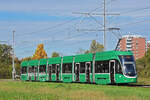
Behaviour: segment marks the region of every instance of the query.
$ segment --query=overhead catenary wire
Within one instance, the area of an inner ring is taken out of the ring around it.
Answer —
[[[128,10],[128,11],[121,12],[121,15],[123,15],[134,12],[145,10],[150,9],[150,7],[143,7],[145,8],[140,8],[132,10]]]
[[[102,26],[105,26],[99,22],[98,21],[97,19],[90,15],[89,15],[96,23]]]
[[[144,15],[140,16],[132,16],[136,19],[141,18],[149,17],[150,15]]]
[[[72,41],[73,38],[73,43],[67,42],[66,43],[63,43],[63,45],[60,45],[59,48],[60,46],[67,47],[72,45],[78,45],[82,43],[84,43],[88,41],[92,41],[94,38],[93,39],[91,38],[91,39],[85,39],[86,40],[82,39],[74,42],[74,40],[73,37],[75,37],[75,36],[81,36],[86,34],[78,34],[71,37],[71,38],[66,37],[59,40],[55,40],[55,44],[56,42],[61,42],[62,43],[62,40],[64,40],[65,41],[65,39],[68,39],[66,41]],[[59,47],[55,45],[52,45],[52,47]],[[26,45],[26,47],[23,47],[23,48],[26,48],[28,46]],[[30,44],[30,46],[34,46]],[[30,50],[32,52],[32,50]],[[65,44],[65,45],[64,44]],[[51,46],[51,45],[50,46]]]
[[[71,45],[75,45],[73,46],[81,44],[86,43],[89,41],[89,42],[93,40],[93,39],[90,40],[78,41],[71,43],[65,44],[67,45],[60,45],[59,47],[57,46],[52,45],[54,46],[48,46],[49,48],[53,47],[58,48],[56,47],[60,48],[61,46],[66,47],[70,47]],[[18,53],[21,54],[25,54],[30,52],[31,53],[35,52],[32,50],[25,50],[27,51],[22,51]],[[65,49],[64,47],[63,49]],[[68,51],[68,48],[67,49]]]
[[[85,13],[85,15],[87,15],[92,18],[95,22],[103,26],[102,24],[97,21],[98,20],[94,18],[91,14],[92,13],[99,9],[100,8],[102,9],[103,7],[98,7],[92,10],[88,13]],[[114,1],[118,1],[116,0],[111,0],[105,4],[109,4]],[[83,21],[85,17],[82,19],[82,23]],[[81,23],[81,22],[80,21],[80,23]]]
[[[42,41],[51,40],[51,37],[55,35],[49,35],[48,36],[48,38],[39,39],[33,40],[29,40],[25,41],[23,40],[22,42],[20,41],[17,43],[22,44],[23,42],[28,43],[26,42],[31,42]],[[79,36],[86,35],[82,33],[80,34],[78,34],[74,36],[68,37],[70,38]],[[53,33],[53,34],[57,35],[55,34],[60,33],[60,31],[58,32]],[[79,21],[82,22],[84,18]],[[63,38],[65,39],[69,38],[67,37]],[[65,29],[66,30],[69,28]],[[61,32],[62,34],[62,31]],[[86,33],[87,33],[87,32],[86,31]],[[49,37],[50,36],[50,39]],[[62,39],[61,38],[61,40],[62,40]]]
[[[49,31],[50,29],[46,30],[43,31]],[[111,1],[115,1],[117,0],[113,0]],[[41,31],[40,30],[40,32],[41,32]],[[83,36],[83,33],[82,34]]]
[[[118,26],[119,27],[132,25],[142,23],[146,23],[150,22],[150,20],[144,20],[142,21],[138,21],[130,23],[126,23]]]
[[[115,32],[111,31],[114,36],[118,39],[120,39],[120,35],[119,37]]]
[[[27,43],[27,42],[30,42],[30,43],[32,42],[35,43],[35,42],[40,42],[40,41],[48,41],[51,40],[52,41],[52,37],[53,35],[49,35],[49,37],[48,38],[35,39],[35,40],[33,40],[31,39],[31,40],[23,40],[23,41],[19,41],[19,42],[17,42],[18,45],[22,44],[22,43]],[[60,38],[60,39],[54,39],[53,41],[55,41],[55,42],[57,41],[58,42],[58,41],[66,40],[66,39],[70,39],[88,34],[88,32],[84,32],[84,33],[82,32],[83,33],[75,34],[76,35],[70,36],[69,38],[68,36],[65,36],[66,37]],[[54,34],[60,33],[60,31],[59,32],[56,32]],[[66,28],[67,29],[67,28]],[[65,31],[65,30],[64,31]],[[61,31],[62,32],[62,31]],[[50,37],[50,38],[49,37]],[[53,38],[54,38],[54,37]]]
[[[51,27],[45,28],[44,29],[40,29],[41,30],[33,31],[33,32],[26,32],[26,33],[19,34],[17,35],[17,38],[18,36],[24,36],[24,35],[32,35],[32,34],[38,33],[43,31],[47,31],[55,28],[58,28],[59,26],[62,26],[69,23],[77,19],[77,18],[73,18],[62,23],[60,23]],[[99,7],[91,11],[90,11],[92,13],[94,11],[97,10]],[[79,18],[79,17],[78,17]]]
[[[74,38],[88,34],[89,32],[84,32],[85,34],[81,33],[80,34],[77,34],[70,37],[67,37],[67,36],[63,38],[61,38],[57,40],[54,40],[56,44],[56,42],[62,43],[62,40],[67,40],[68,41],[73,39],[74,40]],[[66,46],[67,44],[65,43],[65,45],[62,46]],[[88,41],[93,40],[93,39],[88,40]],[[82,41],[87,41],[87,40],[82,40]],[[32,46],[30,42],[30,46]],[[71,45],[71,44],[68,44],[68,45]],[[35,43],[34,41],[33,43]],[[47,41],[48,41],[48,38]],[[78,40],[81,41],[81,40]],[[36,44],[38,44],[36,43]],[[91,33],[91,32],[90,32]],[[40,40],[39,41],[40,41]],[[78,42],[78,41],[77,41]],[[68,42],[67,42],[68,43]],[[76,42],[75,43],[76,43]],[[34,45],[35,45],[35,44]],[[27,45],[26,46],[27,46]]]
[[[89,12],[90,13],[94,12],[99,9],[102,9],[104,7],[98,7],[94,9]],[[116,0],[111,0],[106,3],[107,5],[111,3],[111,2],[118,1]]]
[[[41,32],[46,31],[57,28],[64,25],[69,24],[71,22],[72,22],[77,19],[81,17],[76,17],[74,18],[73,18],[64,22],[58,24],[47,28],[41,29],[36,31],[23,33],[22,34],[18,34],[17,37],[19,36],[30,35]]]

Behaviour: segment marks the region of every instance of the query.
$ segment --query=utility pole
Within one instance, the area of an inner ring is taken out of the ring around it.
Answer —
[[[106,1],[104,0],[103,7],[104,5],[104,10],[103,15],[104,13],[103,17],[104,15],[103,19],[103,23],[104,27],[103,25],[104,29],[103,39],[104,41],[103,40],[104,50],[105,52],[106,48]]]
[[[97,31],[104,31],[103,32],[103,39],[104,51],[106,51],[106,43],[107,45],[106,40],[107,40],[106,37],[107,31],[118,30],[118,28],[110,28],[106,27],[107,25],[106,26],[107,22],[106,24],[107,16],[117,16],[121,14],[115,13],[107,13],[106,10],[106,4],[107,4],[106,0],[103,0],[103,13],[101,14],[89,12],[90,13],[86,12],[83,13],[79,12],[74,12],[74,14],[83,14],[87,16],[89,16],[93,18],[92,15],[94,15],[99,16],[97,15],[103,16],[103,24],[97,23],[99,24],[104,27],[103,28],[102,30],[97,30]],[[83,29],[83,30],[80,31],[96,31],[94,30]],[[98,22],[95,18],[94,20],[97,22]]]
[[[14,38],[15,40],[15,30],[13,30],[13,40],[12,47],[13,49],[12,54],[13,52],[12,59],[12,69],[13,67],[12,74],[12,79],[15,80],[15,75],[16,73],[15,68],[15,64],[14,66],[15,62],[14,59],[15,61],[15,51],[14,53],[15,48],[14,50],[15,43]]]

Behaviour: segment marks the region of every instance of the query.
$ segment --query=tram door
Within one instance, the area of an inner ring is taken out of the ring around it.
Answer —
[[[76,82],[80,81],[79,80],[79,76],[80,68],[80,63],[76,63],[75,66],[75,70]]]
[[[115,60],[111,60],[109,63],[110,72],[110,76],[111,84],[114,84],[115,82]]]
[[[52,65],[49,65],[48,68],[49,80],[50,82],[51,80],[52,69]]]
[[[60,67],[58,63],[56,66],[56,81],[59,81],[59,77]]]
[[[91,63],[90,62],[86,62],[85,64],[86,70],[86,82],[90,82],[90,77],[91,67]]]

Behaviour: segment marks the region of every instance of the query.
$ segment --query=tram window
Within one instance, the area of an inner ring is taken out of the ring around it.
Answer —
[[[34,68],[35,73],[39,72],[38,71],[38,69],[36,65]]]
[[[56,64],[52,64],[52,73],[55,73],[56,68]]]
[[[51,72],[52,68],[52,65],[48,65],[48,72]]]
[[[32,66],[31,73],[34,73],[34,68],[36,67]]]
[[[91,73],[92,73],[91,62],[90,63],[86,63],[87,68],[89,68],[90,72]]]
[[[72,73],[72,63],[65,63],[67,64],[63,64],[63,69],[62,67],[63,71],[61,72],[66,73]]]
[[[26,74],[27,72],[27,67],[22,67],[21,72],[23,73],[21,74]]]
[[[80,64],[74,64],[75,68],[74,66],[74,73],[76,73],[77,69],[77,67],[80,68]],[[78,69],[78,71],[79,71],[79,70]]]
[[[80,65],[80,73],[85,73],[85,62],[81,62]]]
[[[121,66],[119,62],[120,61],[116,61],[115,71],[117,71],[114,73],[122,74],[122,71]]]
[[[32,67],[29,67],[28,72],[31,73],[32,73]]]
[[[39,73],[46,73],[46,65],[41,65],[39,68]]]
[[[56,69],[57,67],[56,71],[60,72],[60,65],[59,64],[55,65],[57,66]]]
[[[95,73],[109,73],[109,61],[96,61],[95,64]]]

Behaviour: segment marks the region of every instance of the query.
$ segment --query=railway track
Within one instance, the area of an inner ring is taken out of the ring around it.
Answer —
[[[142,85],[130,84],[118,84],[115,86],[120,86],[133,87],[141,87],[146,88],[150,88],[150,85]]]
[[[129,87],[141,87],[146,88],[150,88],[150,85],[129,85]]]

